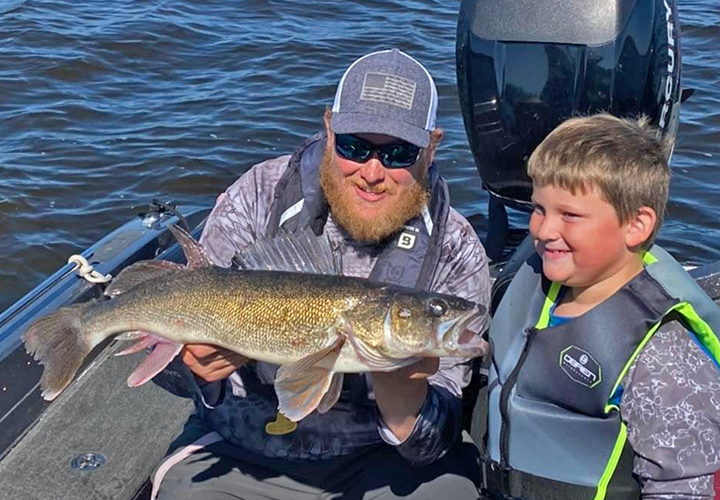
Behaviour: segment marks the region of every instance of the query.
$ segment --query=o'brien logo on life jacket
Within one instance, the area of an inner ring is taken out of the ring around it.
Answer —
[[[569,346],[560,353],[560,368],[574,381],[589,388],[592,388],[598,385],[602,379],[600,364],[595,360],[591,354],[586,351],[575,346]]]
[[[676,57],[676,43],[674,31],[674,26],[675,20],[673,14],[672,7],[668,0],[663,1],[666,13],[666,20],[668,48],[668,63],[667,67],[668,73],[665,85],[664,100],[659,122],[659,127],[665,129],[668,122],[668,116],[672,103],[672,96],[675,85],[674,76]]]

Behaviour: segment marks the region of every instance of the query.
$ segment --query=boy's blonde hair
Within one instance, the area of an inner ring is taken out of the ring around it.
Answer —
[[[585,193],[594,188],[598,189],[605,200],[613,206],[621,223],[628,223],[643,206],[652,208],[658,216],[655,228],[642,248],[649,248],[662,224],[668,197],[670,177],[668,159],[672,150],[672,143],[661,138],[658,130],[650,125],[648,117],[642,116],[636,119],[622,119],[606,113],[591,116],[571,118],[561,124],[548,135],[534,151],[528,161],[528,174],[536,185],[542,186],[551,185],[566,189],[573,193],[578,191]]]

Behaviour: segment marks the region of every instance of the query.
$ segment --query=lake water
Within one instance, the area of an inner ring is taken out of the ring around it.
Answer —
[[[459,0],[304,0],[207,0],[118,0],[102,2],[0,0],[0,169],[0,233],[4,255],[0,263],[0,311],[12,303],[77,253],[135,215],[153,198],[173,200],[180,205],[211,205],[219,192],[257,161],[289,152],[304,138],[320,129],[323,109],[332,102],[336,83],[349,63],[369,51],[396,46],[421,60],[435,77],[440,97],[438,125],[446,131],[438,160],[449,182],[454,205],[466,216],[487,212],[487,200],[469,151],[457,99],[454,52]],[[683,106],[679,139],[673,159],[674,174],[669,215],[659,241],[683,262],[700,265],[720,258],[720,65],[720,3],[716,0],[680,0],[683,53],[684,87],[697,90]]]

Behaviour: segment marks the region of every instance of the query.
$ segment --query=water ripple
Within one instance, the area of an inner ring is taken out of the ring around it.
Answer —
[[[4,176],[0,188],[0,228],[5,250],[0,268],[0,308],[6,307],[65,261],[125,221],[153,198],[173,199],[181,204],[211,204],[220,191],[253,164],[272,156],[289,153],[302,139],[321,128],[323,109],[331,104],[337,80],[350,61],[369,51],[396,46],[419,58],[435,77],[440,96],[438,124],[446,133],[437,159],[448,179],[454,203],[467,216],[485,210],[486,198],[469,152],[457,99],[454,55],[458,0],[311,0],[244,0],[240,2],[187,0],[116,0],[112,2],[33,1],[0,1],[2,18],[0,72],[0,154]],[[681,1],[685,86],[697,89],[683,108],[680,139],[674,157],[674,175],[668,223],[659,236],[662,243],[685,260],[699,264],[719,257],[720,216],[716,170],[720,152],[720,69],[715,50],[720,40],[720,7],[715,0]]]

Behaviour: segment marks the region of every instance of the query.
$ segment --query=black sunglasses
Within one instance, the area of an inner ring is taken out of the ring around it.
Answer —
[[[377,152],[379,160],[385,168],[393,169],[396,168],[407,168],[415,163],[421,148],[407,142],[401,142],[393,144],[376,145],[350,134],[335,134],[335,147],[338,154],[344,158],[359,163],[365,163],[372,156],[373,152]]]

